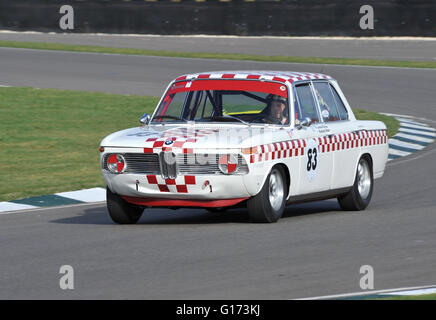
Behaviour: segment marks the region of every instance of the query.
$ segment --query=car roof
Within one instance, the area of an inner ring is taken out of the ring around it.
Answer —
[[[186,74],[179,77],[174,80],[177,81],[195,79],[256,79],[271,80],[275,81],[292,83],[296,81],[312,80],[321,79],[334,79],[327,75],[319,73],[300,72],[288,71],[246,71],[213,71],[198,73]]]

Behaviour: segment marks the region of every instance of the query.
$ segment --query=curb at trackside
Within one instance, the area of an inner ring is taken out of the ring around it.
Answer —
[[[75,191],[58,193],[51,195],[46,195],[34,197],[30,197],[11,201],[0,202],[0,214],[12,211],[20,211],[30,209],[34,209],[52,207],[81,204],[90,204],[98,202],[106,202],[106,188],[90,188],[92,189],[87,189]]]
[[[436,286],[430,286],[415,287],[392,289],[372,291],[364,291],[360,292],[343,294],[323,296],[304,298],[295,300],[358,300],[375,299],[379,299],[399,297],[408,297],[413,296],[418,297],[422,295],[435,294],[436,292]]]
[[[436,130],[428,125],[417,121],[415,117],[385,113],[384,113],[382,114],[391,116],[397,119],[400,123],[400,127],[397,133],[388,141],[389,145],[389,150],[388,161],[410,155],[425,148],[436,139]]]

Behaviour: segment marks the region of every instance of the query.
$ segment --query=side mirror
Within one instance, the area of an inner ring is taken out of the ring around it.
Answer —
[[[310,118],[308,117],[304,118],[304,119],[300,121],[300,123],[296,125],[296,128],[300,130],[304,125],[304,127],[308,127],[310,126],[312,122]]]
[[[151,118],[149,114],[147,113],[144,114],[144,115],[140,117],[139,122],[143,125],[147,125],[150,121]]]

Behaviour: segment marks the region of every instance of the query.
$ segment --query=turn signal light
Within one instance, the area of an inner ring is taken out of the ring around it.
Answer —
[[[100,147],[99,150],[100,152],[104,152],[105,148],[104,147]]]
[[[245,154],[257,154],[258,152],[258,148],[256,147],[251,147],[247,148],[242,148],[242,153]]]

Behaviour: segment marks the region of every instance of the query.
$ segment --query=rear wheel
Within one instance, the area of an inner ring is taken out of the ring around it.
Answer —
[[[354,185],[353,186],[348,193],[342,196],[338,197],[338,201],[340,206],[343,210],[350,211],[357,211],[364,210],[368,205],[371,199],[373,190],[373,173],[371,161],[368,157],[364,156],[359,161],[357,168]]]
[[[250,218],[253,222],[265,222],[269,223],[278,221],[282,215],[286,204],[287,191],[288,189],[286,183],[285,174],[283,168],[279,166],[275,166],[271,171],[266,180],[264,185],[258,194],[247,201],[247,206]]]
[[[142,214],[144,209],[142,207],[128,203],[118,195],[114,193],[107,187],[107,208],[109,212],[110,217],[115,223],[122,224],[134,224],[138,221]]]

